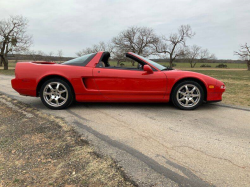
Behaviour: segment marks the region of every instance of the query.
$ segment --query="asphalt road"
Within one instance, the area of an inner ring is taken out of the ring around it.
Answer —
[[[16,99],[39,109],[45,112],[65,119],[69,124],[74,126],[82,135],[89,139],[94,146],[101,152],[114,158],[130,177],[142,186],[235,186],[250,186],[250,110],[233,108],[216,105],[207,104],[194,111],[181,111],[168,104],[146,104],[124,103],[77,103],[66,110],[56,111],[45,108],[39,98],[35,98],[20,96],[11,88],[10,81],[12,77],[0,75],[0,91]]]

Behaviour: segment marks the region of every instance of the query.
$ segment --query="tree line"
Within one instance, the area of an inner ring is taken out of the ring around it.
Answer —
[[[108,43],[101,42],[92,46],[93,47],[88,47],[78,52],[77,55],[81,56],[85,54],[94,53],[100,51],[108,51],[112,53],[113,58],[117,60],[118,63],[125,60],[124,53],[129,51],[144,56],[144,57],[155,56],[166,59],[169,63],[170,67],[172,67],[174,61],[178,58],[182,58],[190,63],[191,67],[195,67],[198,59],[203,60],[208,60],[216,58],[214,54],[209,53],[208,49],[203,49],[199,46],[196,45],[190,46],[187,45],[187,40],[192,38],[196,34],[192,30],[191,25],[181,25],[175,34],[174,32],[168,36],[157,36],[152,28],[144,27],[136,27],[138,26],[131,27],[121,32]]]
[[[198,61],[202,61],[216,59],[215,55],[210,53],[208,49],[205,49],[197,45],[193,45],[191,46],[187,45],[187,41],[193,38],[195,35],[190,25],[181,25],[177,31],[169,35],[158,36],[152,28],[134,26],[122,31],[116,36],[111,39],[110,42],[100,42],[90,47],[88,47],[76,53],[79,56],[100,51],[109,51],[118,64],[125,60],[124,53],[129,52],[129,51],[147,57],[154,56],[169,61],[169,66],[172,67],[177,58],[182,59],[188,62],[193,69]],[[12,16],[7,19],[0,20],[0,66],[4,66],[4,70],[8,70],[8,55],[11,54],[22,53],[29,54],[35,61],[40,59],[36,58],[40,56],[47,57],[43,60],[47,60],[55,54],[52,52],[46,54],[41,51],[30,51],[29,49],[32,43],[32,36],[27,34],[28,20],[21,16]],[[249,71],[250,69],[250,53],[249,51],[250,47],[246,44],[241,46],[239,51],[235,51],[234,54],[239,56],[242,60],[246,61]],[[63,53],[60,49],[56,54],[59,58],[63,58]]]

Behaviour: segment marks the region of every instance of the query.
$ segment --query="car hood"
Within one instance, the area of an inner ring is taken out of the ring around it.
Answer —
[[[174,70],[166,71],[161,71],[165,73],[164,74],[168,77],[170,71],[172,73],[170,74],[174,74],[178,75],[178,77],[186,78],[190,77],[191,78],[196,78],[201,79],[206,82],[208,80],[213,81],[217,81],[221,83],[224,83],[220,81],[219,80],[204,74],[196,72],[182,70],[176,69],[172,69]]]

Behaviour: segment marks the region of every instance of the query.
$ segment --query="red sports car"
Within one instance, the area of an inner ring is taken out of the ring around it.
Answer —
[[[29,96],[40,97],[45,106],[52,109],[62,109],[68,107],[75,100],[81,102],[167,102],[172,101],[175,106],[181,109],[191,110],[196,108],[205,101],[221,101],[223,92],[225,91],[225,87],[224,83],[211,77],[198,73],[171,69],[131,52],[126,53],[127,60],[117,63],[113,62],[109,62],[110,52],[99,52],[90,54],[59,64],[51,62],[23,62],[17,63],[15,73],[15,79],[12,79],[12,87],[22,95]]]

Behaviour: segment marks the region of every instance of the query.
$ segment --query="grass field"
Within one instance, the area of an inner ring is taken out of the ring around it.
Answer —
[[[14,75],[15,74],[15,70],[13,69],[6,70],[0,69],[0,74],[7,75]]]
[[[250,106],[250,94],[249,96],[250,90],[250,71],[228,70],[230,71],[220,70],[195,70],[194,68],[194,71],[208,75],[218,79],[224,82],[226,86],[226,91],[223,95],[223,103],[235,105],[246,106]]]
[[[226,64],[227,66],[226,70],[227,69],[247,69],[247,65],[246,64],[232,63],[228,63]],[[174,63],[176,64],[175,68],[191,68],[190,64],[188,63]],[[211,66],[211,68],[216,68],[216,66],[220,64],[221,63],[197,63],[195,67],[196,68],[201,68],[199,67],[203,64],[207,64]],[[169,66],[169,63],[159,63],[165,66]],[[208,68],[210,67],[206,68],[206,69],[210,69]],[[217,68],[219,69],[220,69],[222,68]],[[224,69],[223,67],[222,69]]]
[[[227,89],[223,96],[223,103],[237,105],[246,106],[250,106],[250,95],[249,97],[250,89],[250,72],[245,70],[242,70],[247,68],[246,64],[229,64],[228,62],[228,68],[215,68],[215,66],[219,63],[209,64],[213,67],[209,68],[199,68],[201,64],[197,64],[196,67],[198,68],[190,68],[189,64],[187,63],[177,63],[176,69],[189,70],[194,71],[208,75],[218,79],[222,81],[226,84]],[[11,62],[10,61],[10,70],[6,71],[2,69],[0,69],[0,74],[9,75],[14,75],[14,69],[11,69],[15,67],[15,63]],[[112,66],[116,65],[116,62],[109,62]],[[160,63],[166,65],[168,64]]]
[[[9,67],[15,67],[16,65],[16,63],[12,61],[9,61]]]
[[[227,63],[227,68],[217,68],[215,67],[221,63],[197,63],[195,67],[196,68],[191,68],[190,64],[189,63],[177,62],[178,63],[173,63],[177,65],[173,68],[179,69],[183,69],[190,68],[190,69],[201,68],[200,66],[203,64],[207,64],[211,66],[211,67],[204,68],[207,69],[215,69],[213,68],[220,69],[247,69],[247,65],[246,64],[232,63]],[[110,61],[110,65],[112,66],[116,66],[117,64],[118,63],[114,61]],[[159,64],[163,65],[164,66],[169,66],[169,63],[167,62],[160,62]],[[128,67],[133,67],[131,63],[128,63],[129,65]],[[124,64],[128,64],[127,63],[126,61]],[[204,69],[203,67],[202,69]]]
[[[232,63],[227,63],[227,68],[222,68],[223,69],[247,69],[247,65],[246,64]],[[176,64],[175,68],[180,69],[187,68],[191,68],[189,63],[177,62],[178,63],[174,63]],[[217,68],[216,67],[219,63],[197,63],[195,67],[196,68],[201,68],[199,67],[203,64],[208,64],[212,67],[208,68],[205,69],[214,69],[214,68],[218,69],[222,69],[221,68]],[[9,61],[9,67],[12,68],[16,66],[16,62],[14,61]],[[114,61],[110,61],[111,66],[116,66],[117,64],[118,63]],[[160,64],[165,66],[169,66],[169,63],[167,62],[160,62]],[[132,64],[130,63],[128,64],[131,64],[131,68],[132,66]],[[194,69],[193,67],[192,69]]]

